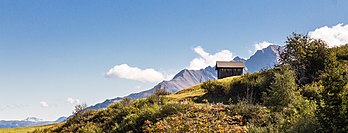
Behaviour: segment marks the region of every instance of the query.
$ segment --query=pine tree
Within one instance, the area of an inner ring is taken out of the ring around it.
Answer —
[[[263,99],[264,103],[266,106],[270,106],[274,108],[274,110],[279,111],[285,107],[288,107],[299,94],[297,90],[297,84],[296,84],[293,70],[291,70],[290,66],[286,65],[279,67],[279,72],[275,73],[273,82],[271,83],[270,88],[267,92],[268,93],[264,93]]]

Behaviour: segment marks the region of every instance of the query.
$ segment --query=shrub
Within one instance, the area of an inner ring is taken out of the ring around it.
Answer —
[[[265,92],[269,85],[272,78],[272,71],[270,70],[266,70],[268,71],[258,72],[243,76],[239,79],[235,81],[230,83],[229,92],[229,96],[231,99],[232,103],[236,103],[240,101],[241,100],[243,100],[249,103],[253,103],[253,104],[261,102],[262,92]]]
[[[166,117],[162,120],[155,122],[147,121],[145,126],[143,126],[144,132],[186,132],[190,133],[201,132],[247,132],[246,127],[243,122],[243,117],[239,115],[231,116],[227,113],[227,110],[219,105],[215,105],[199,106],[192,106],[193,109],[188,110],[183,113],[178,114]]]
[[[245,101],[241,101],[236,104],[232,104],[227,107],[230,111],[230,114],[233,115],[242,115],[243,117],[243,122],[246,123],[254,125],[252,126],[263,127],[268,126],[272,124],[270,110],[260,105],[256,105],[250,104]]]
[[[212,96],[215,97],[222,97],[226,95],[228,93],[224,93],[228,90],[228,88],[224,88],[223,84],[217,81],[213,81],[209,80],[208,81],[203,83],[201,87],[206,90],[207,90],[207,93]]]
[[[99,126],[91,122],[86,122],[88,123],[80,127],[77,131],[79,133],[103,133],[102,129],[98,127]]]
[[[308,99],[312,100],[316,100],[320,98],[320,94],[323,89],[323,85],[322,87],[321,83],[317,82],[314,82],[310,84],[307,84],[301,87],[300,90],[302,95]]]

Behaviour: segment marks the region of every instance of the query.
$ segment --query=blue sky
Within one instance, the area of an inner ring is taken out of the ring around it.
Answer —
[[[348,21],[348,1],[342,0],[298,0],[286,1],[272,0],[258,1],[238,0],[234,1],[226,0],[217,1],[209,0],[196,1],[180,0],[173,1],[151,0],[134,1],[130,0],[117,1],[109,0],[104,1],[60,0],[49,1],[43,0],[28,0],[24,1],[10,0],[0,0],[0,119],[23,119],[29,116],[33,116],[48,120],[53,120],[61,116],[70,114],[77,101],[93,104],[112,98],[147,89],[158,83],[155,79],[152,83],[145,80],[137,81],[141,77],[123,78],[119,75],[109,77],[104,75],[112,68],[125,64],[133,68],[137,67],[141,72],[146,68],[150,74],[154,71],[161,73],[164,78],[190,66],[192,60],[201,56],[200,49],[212,54],[227,50],[234,56],[239,55],[247,59],[255,48],[255,44],[266,41],[275,44],[283,44],[287,36],[293,32],[306,33],[325,26],[332,27],[338,24],[346,25]]]

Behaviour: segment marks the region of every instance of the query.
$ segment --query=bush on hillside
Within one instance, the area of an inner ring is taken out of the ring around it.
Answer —
[[[211,105],[201,106],[193,105],[190,110],[185,111],[185,112],[170,116],[164,118],[164,119],[157,122],[147,121],[143,128],[144,132],[148,132],[150,133],[155,132],[159,132],[163,133],[168,132],[186,132],[190,133],[203,132],[247,132],[246,126],[243,122],[243,116],[239,115],[229,115],[228,110],[222,107],[217,104],[209,104]]]
[[[222,83],[221,82],[208,80],[209,81],[204,82],[201,86],[203,89],[207,90],[207,94],[208,94],[213,97],[224,97],[228,92],[227,93],[228,89],[229,88],[224,87]]]
[[[236,103],[240,101],[246,101],[249,103],[253,103],[253,104],[261,102],[262,92],[266,91],[269,85],[272,78],[272,72],[269,70],[261,72],[260,72],[243,76],[237,80],[233,82],[230,83],[228,96],[230,97],[233,103]]]
[[[127,131],[136,132],[142,132],[142,127],[146,121],[158,122],[157,121],[165,117],[175,114],[182,113],[188,110],[192,105],[188,104],[174,103],[168,103],[165,98],[158,95],[153,95],[146,98],[136,100],[124,99],[121,101],[113,104],[104,110],[92,111],[88,111],[81,114],[77,118],[77,114],[71,118],[64,124],[60,127],[54,130],[53,132],[129,132]]]
[[[305,86],[300,87],[300,89],[301,95],[302,95],[308,99],[311,100],[315,100],[320,99],[320,93],[322,92],[323,88],[322,83],[316,82],[312,82],[314,83],[303,85]]]

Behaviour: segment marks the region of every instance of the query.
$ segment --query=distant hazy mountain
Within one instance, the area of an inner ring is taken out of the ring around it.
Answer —
[[[29,117],[23,120],[24,121],[38,122],[42,121],[44,120],[34,117]]]
[[[157,89],[164,89],[169,92],[174,93],[178,91],[197,84],[204,82],[208,80],[214,80],[218,77],[216,71],[214,67],[209,66],[207,68],[199,70],[189,70],[185,69],[176,74],[172,80],[168,81],[164,81],[158,84],[151,89],[136,93],[133,93],[125,97],[133,99],[137,99],[146,97],[152,94]],[[245,70],[251,73],[263,69],[272,67],[276,64],[278,64],[277,60],[279,56],[278,49],[281,47],[276,45],[271,45],[266,48],[259,50],[247,60],[237,56],[231,61],[244,62],[247,68]],[[92,110],[104,108],[108,107],[111,104],[115,102],[123,99],[123,97],[119,97],[112,99],[108,99],[101,103],[89,107],[86,109]]]
[[[57,122],[57,123],[65,121],[69,118],[64,116],[63,116],[61,117],[60,117],[56,120],[53,122]]]
[[[65,121],[68,118],[66,117],[61,117],[59,118],[55,121],[45,121],[41,119],[34,117],[29,117],[23,120],[0,120],[0,128],[14,128],[18,127],[35,126],[49,124],[57,123]]]
[[[44,121],[41,119],[34,117],[29,117],[23,120],[0,120],[0,128],[12,128],[19,127],[32,126],[48,124],[53,123],[53,122],[48,121]]]

